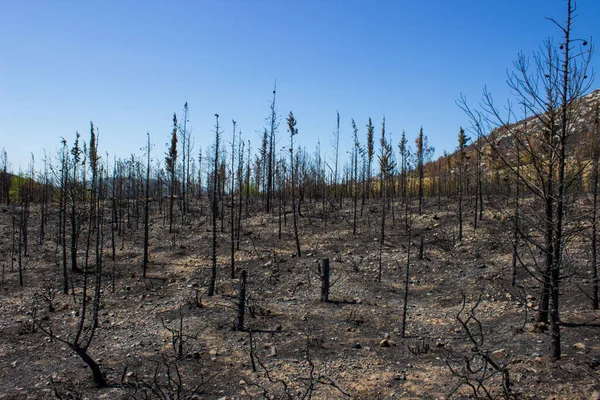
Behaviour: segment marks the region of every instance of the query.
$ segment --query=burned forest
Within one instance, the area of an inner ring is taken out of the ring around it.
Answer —
[[[327,136],[314,150],[303,146],[304,124],[311,116],[277,107],[281,88],[266,89],[265,125],[256,133],[242,132],[243,121],[230,120],[211,110],[212,126],[191,131],[195,104],[187,102],[167,120],[171,130],[140,135],[139,151],[121,159],[104,145],[97,120],[86,133],[65,134],[41,161],[33,158],[16,170],[10,154],[3,149],[0,160],[0,399],[463,399],[600,399],[600,286],[598,250],[600,143],[600,90],[594,90],[593,71],[588,69],[593,51],[592,41],[572,38],[575,7],[569,0],[564,22],[551,20],[561,35],[561,43],[544,42],[532,58],[519,54],[507,79],[513,98],[500,106],[486,89],[476,103],[458,96],[456,112],[465,114],[470,125],[447,128],[456,142],[454,151],[438,155],[426,122],[417,132],[389,132],[390,115],[361,120],[334,110]],[[210,145],[198,146],[194,135],[209,138]],[[166,152],[155,145],[166,142]]]

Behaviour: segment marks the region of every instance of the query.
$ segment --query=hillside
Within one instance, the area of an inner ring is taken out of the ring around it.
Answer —
[[[88,352],[97,360],[110,385],[104,389],[93,388],[89,369],[68,347],[45,334],[36,324],[48,328],[59,338],[72,338],[80,317],[80,301],[60,293],[57,245],[51,241],[31,240],[29,256],[23,258],[24,287],[18,287],[17,260],[11,262],[11,219],[19,209],[5,206],[0,214],[0,232],[4,282],[0,294],[0,399],[49,398],[185,398],[220,399],[269,398],[342,398],[370,399],[409,398],[465,398],[473,391],[460,382],[474,384],[478,378],[494,398],[502,392],[502,376],[486,362],[486,369],[465,374],[464,357],[475,357],[474,364],[485,360],[473,353],[469,333],[475,336],[481,352],[510,373],[511,390],[517,398],[586,398],[598,389],[600,357],[598,313],[589,310],[585,296],[577,289],[583,282],[574,276],[565,285],[563,321],[592,325],[564,329],[564,359],[553,364],[547,357],[548,331],[534,322],[538,283],[520,270],[518,288],[510,285],[510,241],[506,239],[504,204],[491,198],[479,229],[467,225],[463,242],[456,244],[454,203],[445,200],[439,206],[428,200],[424,217],[414,217],[411,241],[404,231],[401,219],[389,220],[382,256],[382,281],[377,281],[379,254],[378,201],[370,201],[360,222],[358,235],[352,235],[350,208],[330,214],[313,202],[299,222],[304,257],[295,257],[291,225],[284,226],[282,240],[277,239],[277,218],[257,212],[245,220],[240,252],[236,253],[236,268],[248,271],[246,331],[233,331],[239,279],[228,279],[228,230],[219,233],[219,261],[217,296],[205,297],[210,261],[210,233],[207,229],[207,218],[196,205],[184,225],[178,224],[171,235],[159,212],[151,217],[151,260],[147,279],[140,276],[142,230],[130,225],[125,238],[117,236],[116,261],[110,261],[109,235],[107,239],[98,330]],[[323,258],[330,258],[333,284],[330,303],[320,303],[318,266]],[[406,337],[401,337],[401,320],[408,252],[410,260]],[[575,249],[585,258],[586,242],[579,239]],[[460,325],[457,315],[465,322],[469,315],[477,317],[467,322],[468,332]],[[36,226],[40,214],[33,208],[30,224]],[[183,339],[181,356],[177,356],[181,326]],[[423,259],[419,259],[420,239],[424,239]],[[77,288],[83,276],[77,273],[74,277]],[[253,351],[256,372],[252,372],[251,347]],[[467,301],[462,312],[462,293]],[[403,214],[397,203],[396,216]]]
[[[464,150],[466,161],[472,163],[477,159],[477,146],[482,154],[482,169],[487,178],[491,179],[496,174],[502,179],[514,179],[506,165],[501,159],[500,155],[506,155],[510,165],[515,165],[515,132],[527,132],[528,139],[523,141],[523,144],[531,142],[534,150],[537,136],[543,133],[539,121],[545,117],[543,113],[541,116],[532,116],[505,126],[496,126],[499,122],[492,116],[488,116],[490,121],[485,121],[485,126],[491,130],[486,136],[480,139],[479,146],[476,133],[472,130],[469,143]],[[568,156],[571,163],[586,163],[592,159],[595,139],[594,134],[595,107],[600,103],[600,89],[596,89],[578,100],[573,108],[575,114],[571,137],[569,141]],[[447,155],[444,155],[426,165],[428,177],[433,180],[438,180],[442,165],[457,166],[459,159],[459,154],[457,150]],[[524,150],[525,145],[521,145],[523,167],[527,165],[527,158],[532,156]]]

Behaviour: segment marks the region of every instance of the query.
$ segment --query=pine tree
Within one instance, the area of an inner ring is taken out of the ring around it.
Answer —
[[[288,130],[290,133],[290,163],[291,185],[292,208],[293,214],[293,219],[294,231],[297,253],[298,257],[301,257],[301,251],[297,223],[296,197],[295,194],[295,183],[296,169],[294,157],[294,136],[298,134],[298,130],[296,127],[297,122],[291,110],[287,119],[288,126]]]
[[[173,115],[173,129],[171,137],[171,143],[166,159],[165,157],[166,165],[166,169],[170,176],[170,189],[169,212],[169,233],[172,233],[173,219],[173,209],[176,186],[176,176],[177,154],[177,129],[178,131],[177,122],[177,118],[175,112]]]
[[[463,232],[463,222],[462,215],[463,187],[463,180],[465,153],[465,148],[468,138],[466,137],[464,129],[461,127],[459,131],[458,138],[459,163],[458,180],[458,214],[459,236],[458,240],[462,242]]]
[[[209,296],[213,296],[216,288],[217,264],[217,257],[216,253],[217,249],[217,217],[218,213],[219,163],[220,137],[221,133],[219,126],[219,115],[215,114],[216,121],[215,130],[214,160],[214,165],[212,181],[211,219],[212,235],[212,261],[211,272],[207,294]]]
[[[382,123],[382,130],[380,142],[380,155],[378,156],[380,169],[380,183],[381,213],[381,230],[380,239],[378,281],[381,282],[382,272],[382,259],[383,247],[385,239],[385,226],[386,218],[387,196],[388,190],[387,186],[390,174],[392,173],[396,165],[393,159],[393,149],[387,138],[386,133],[385,116]]]

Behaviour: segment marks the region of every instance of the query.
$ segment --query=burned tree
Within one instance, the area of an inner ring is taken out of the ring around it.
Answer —
[[[599,284],[597,238],[598,208],[599,163],[600,157],[599,139],[600,131],[600,104],[596,102],[594,110],[594,129],[593,150],[594,152],[592,166],[592,194],[593,198],[592,213],[592,229],[591,236],[592,258],[593,287],[592,300],[592,306],[594,310],[598,310],[600,306],[599,293]]]
[[[50,318],[41,318],[35,321],[37,327],[53,340],[66,345],[85,362],[91,371],[94,382],[98,387],[105,387],[107,382],[98,362],[90,355],[89,350],[99,325],[100,302],[102,291],[102,258],[104,238],[104,201],[106,193],[104,179],[105,172],[102,166],[98,163],[99,159],[97,155],[97,140],[94,134],[94,129],[92,124],[89,155],[92,180],[90,191],[90,197],[94,200],[90,202],[90,213],[93,224],[91,228],[94,233],[94,248],[95,258],[93,269],[89,268],[88,262],[84,263],[81,283],[78,313],[79,317],[74,334],[61,334],[53,329]],[[93,275],[93,295],[90,296],[88,284],[91,272]]]
[[[372,164],[374,153],[374,127],[371,119],[369,117],[367,127],[367,162],[366,185],[366,192],[368,198],[371,194],[371,188],[372,168]]]
[[[235,279],[235,225],[236,214],[235,203],[235,181],[236,183],[235,174],[235,142],[237,121],[232,120],[233,128],[231,148],[231,154],[230,177],[231,182],[230,191],[230,205],[231,209],[230,230],[230,242],[231,262],[230,267],[231,279]]]
[[[562,24],[550,19],[559,28],[562,38],[557,48],[549,38],[534,56],[531,69],[529,59],[521,53],[515,63],[515,71],[509,74],[508,82],[519,103],[530,117],[528,122],[530,134],[524,135],[519,124],[514,124],[515,114],[511,108],[507,114],[497,109],[489,92],[484,91],[481,111],[470,109],[463,95],[459,104],[471,119],[473,128],[478,135],[487,139],[488,144],[501,161],[512,173],[516,174],[515,160],[494,140],[501,132],[518,141],[519,153],[531,161],[526,173],[522,167],[516,178],[538,201],[542,212],[526,216],[533,221],[531,226],[540,226],[542,240],[537,241],[533,235],[522,235],[529,245],[541,251],[541,263],[534,256],[533,260],[537,266],[537,278],[542,281],[537,322],[550,322],[551,343],[550,356],[554,361],[561,358],[560,288],[565,269],[564,255],[573,232],[570,224],[579,218],[571,206],[575,200],[573,193],[575,183],[583,172],[583,167],[567,173],[567,164],[574,151],[575,133],[581,128],[577,125],[582,111],[579,100],[591,86],[591,80],[586,73],[594,50],[588,41],[571,38],[576,7],[573,1],[568,0],[566,22]],[[491,131],[491,137],[486,137],[484,129]]]
[[[273,198],[274,177],[275,159],[276,133],[279,125],[277,119],[277,115],[275,103],[276,97],[276,82],[273,91],[273,98],[270,105],[270,115],[268,120],[269,124],[268,137],[267,134],[267,130],[264,131],[264,152],[265,156],[268,160],[263,159],[263,170],[266,166],[267,182],[266,194],[267,192],[266,212],[268,213],[271,211]],[[268,151],[267,148],[267,142],[268,144]]]
[[[459,162],[458,171],[458,215],[459,235],[458,240],[462,242],[463,234],[463,183],[464,163],[466,155],[465,152],[465,148],[468,138],[466,137],[464,129],[461,127],[459,132],[458,139]]]
[[[295,193],[295,184],[296,168],[294,156],[294,136],[298,134],[298,130],[296,127],[297,122],[291,110],[287,119],[288,126],[288,130],[290,133],[290,164],[291,186],[292,209],[294,234],[295,238],[297,253],[298,257],[301,257],[301,251],[298,231],[297,222],[296,196]]]
[[[331,142],[333,149],[334,154],[333,159],[334,168],[332,180],[335,201],[336,199],[337,201],[340,196],[340,206],[341,204],[341,194],[338,193],[338,175],[339,153],[339,148],[340,126],[340,117],[339,112],[336,112],[336,128],[333,134],[333,138]]]
[[[362,154],[364,152],[358,140],[358,129],[353,118],[351,121],[353,130],[353,139],[354,143],[352,155],[353,171],[352,189],[353,201],[353,235],[356,235],[357,217],[358,186],[358,160],[359,154]]]
[[[214,296],[216,286],[217,264],[217,257],[216,253],[217,249],[217,230],[218,204],[219,156],[220,136],[222,132],[219,129],[219,115],[215,113],[216,122],[215,129],[214,162],[214,167],[212,179],[211,208],[212,245],[212,261],[211,272],[207,294],[209,296]]]
[[[415,141],[416,147],[416,164],[418,176],[418,214],[422,216],[423,212],[424,186],[424,167],[425,163],[429,161],[434,152],[434,148],[428,145],[427,136],[425,136],[423,132],[423,128],[421,127],[418,135]]]
[[[150,135],[147,131],[147,145],[146,149],[147,155],[146,176],[145,195],[144,220],[144,237],[143,250],[142,273],[143,278],[146,278],[146,274],[149,261],[149,226],[150,182],[151,160],[151,150]]]
[[[170,176],[170,184],[169,188],[170,192],[169,203],[169,233],[172,233],[173,219],[173,212],[174,200],[176,188],[176,176],[177,154],[177,130],[178,130],[176,114],[174,112],[173,117],[173,129],[171,137],[171,144],[169,148],[167,156],[165,159],[166,165],[166,169]]]
[[[386,215],[388,187],[387,187],[390,176],[396,165],[396,163],[392,160],[393,154],[392,146],[387,139],[385,125],[385,116],[382,123],[382,130],[380,142],[380,153],[378,157],[380,169],[380,186],[381,208],[381,224],[379,250],[379,266],[377,279],[381,283],[382,271],[382,265],[383,249],[385,238],[385,231]]]

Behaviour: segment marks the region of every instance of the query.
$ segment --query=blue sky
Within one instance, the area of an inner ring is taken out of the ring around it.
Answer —
[[[190,121],[196,145],[204,148],[213,144],[214,114],[219,112],[226,140],[230,140],[232,118],[256,150],[268,111],[274,83],[277,79],[277,107],[280,118],[280,145],[288,143],[285,118],[291,109],[298,120],[298,142],[312,152],[319,139],[324,152],[331,154],[330,143],[338,110],[341,115],[342,150],[351,149],[351,118],[355,118],[364,142],[367,119],[372,116],[378,131],[384,116],[395,144],[404,129],[412,144],[421,125],[438,155],[455,148],[458,129],[469,122],[455,103],[461,92],[475,105],[485,84],[499,103],[511,96],[506,85],[506,73],[520,51],[531,55],[548,36],[558,37],[559,32],[544,16],[563,20],[566,8],[565,0],[395,0],[233,0],[211,1],[151,0],[57,1],[0,0],[0,148],[4,146],[14,170],[26,167],[33,152],[39,167],[44,148],[52,155],[64,136],[71,144],[77,129],[87,140],[90,120],[100,129],[100,152],[121,157],[142,153],[146,131],[151,133],[155,159],[164,159],[165,145],[170,136],[173,111],[180,115],[186,100],[190,106]],[[574,36],[600,38],[600,1],[579,0]],[[600,60],[597,55],[592,64],[597,72]]]

